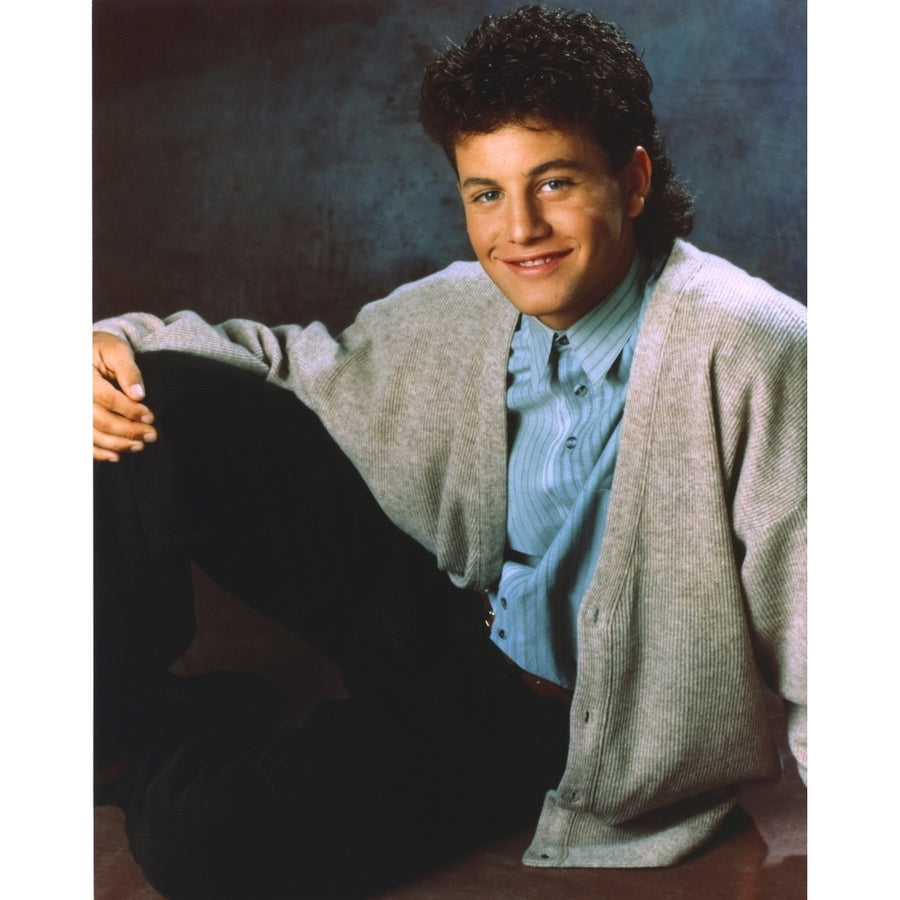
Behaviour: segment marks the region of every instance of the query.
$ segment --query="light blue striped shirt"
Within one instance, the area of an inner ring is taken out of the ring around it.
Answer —
[[[647,258],[637,254],[625,278],[604,301],[580,319],[565,334],[555,334],[534,318],[522,315],[511,344],[507,398],[509,434],[507,544],[499,585],[489,596],[495,615],[491,638],[522,669],[571,689],[575,684],[577,612],[598,558],[606,520],[630,369],[642,311],[663,262],[652,266]]]

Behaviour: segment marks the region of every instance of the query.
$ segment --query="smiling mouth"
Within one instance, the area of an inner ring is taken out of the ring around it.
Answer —
[[[563,252],[548,254],[543,256],[520,260],[512,259],[505,261],[508,265],[523,269],[530,269],[537,268],[548,265],[564,258],[569,252]]]
[[[533,267],[545,264],[551,261],[555,257],[544,257],[539,259],[529,260],[515,263],[516,265],[527,268],[529,267]]]

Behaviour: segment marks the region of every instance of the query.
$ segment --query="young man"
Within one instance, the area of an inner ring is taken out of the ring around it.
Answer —
[[[454,166],[477,263],[459,263],[368,306],[337,340],[319,325],[270,328],[240,319],[213,327],[187,311],[163,320],[140,313],[98,323],[95,338],[95,460],[118,464],[97,466],[97,756],[101,766],[126,754],[126,772],[108,796],[123,806],[133,853],[157,888],[170,897],[357,896],[388,885],[541,814],[525,863],[537,866],[659,866],[679,861],[713,835],[734,804],[737,785],[779,771],[761,688],[765,682],[785,699],[792,748],[805,778],[805,315],[802,307],[746,273],[689,245],[690,203],[675,179],[654,122],[647,71],[619,30],[592,18],[529,7],[484,24],[425,71],[419,118]],[[351,699],[321,706],[301,729],[275,730],[263,714],[211,711],[199,682],[175,686],[164,674],[193,634],[188,563],[192,559],[238,596],[295,629],[342,665]]]

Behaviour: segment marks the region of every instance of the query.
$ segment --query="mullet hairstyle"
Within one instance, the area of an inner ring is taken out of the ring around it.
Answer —
[[[460,46],[454,45],[426,67],[419,100],[419,120],[428,137],[440,145],[455,169],[455,146],[465,135],[490,133],[510,124],[519,125],[536,120],[562,131],[584,131],[607,153],[613,173],[620,173],[638,145],[645,147],[652,164],[652,183],[643,211],[636,221],[637,246],[651,254],[670,250],[675,238],[687,236],[693,227],[692,199],[677,180],[656,122],[650,98],[653,83],[638,53],[618,26],[597,20],[593,15],[527,6],[500,17],[487,16]]]

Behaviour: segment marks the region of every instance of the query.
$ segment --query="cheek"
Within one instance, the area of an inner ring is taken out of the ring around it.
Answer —
[[[622,221],[615,216],[609,215],[607,211],[599,209],[590,212],[594,214],[580,224],[581,232],[586,242],[596,247],[603,247],[611,242],[617,242],[621,233]]]
[[[608,185],[603,189],[599,189],[592,194],[589,201],[581,209],[580,221],[577,226],[583,235],[596,242],[606,242],[611,238],[616,239],[624,226],[626,212],[621,194],[615,185]]]
[[[575,238],[582,242],[591,241],[595,235],[601,232],[604,208],[597,200],[590,203],[570,206],[561,206],[548,210],[545,218],[552,226],[555,233]]]
[[[490,247],[490,237],[489,230],[486,222],[475,217],[466,216],[466,227],[469,240],[477,256],[481,256],[487,253]]]

